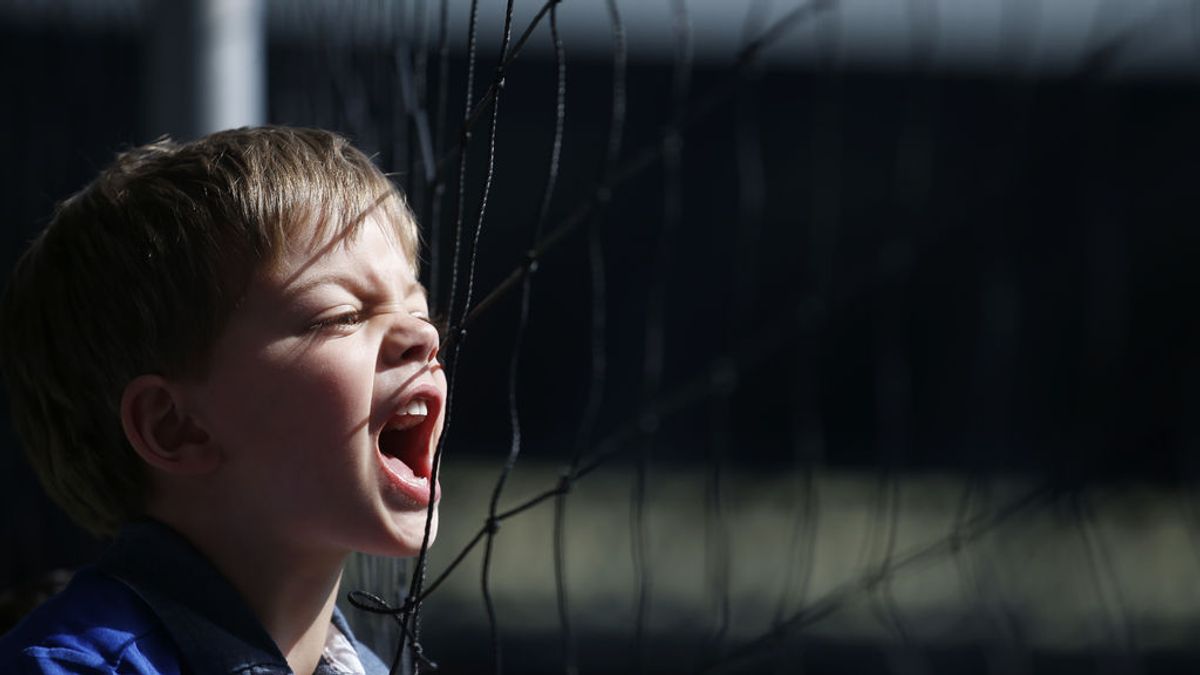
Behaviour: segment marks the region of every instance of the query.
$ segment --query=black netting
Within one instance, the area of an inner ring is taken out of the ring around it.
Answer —
[[[1159,673],[1195,670],[1200,522],[1195,494],[1197,326],[1197,126],[1200,98],[1191,63],[1138,70],[1183,43],[1199,57],[1195,2],[1136,8],[1108,1],[1071,9],[1032,0],[979,3],[997,54],[954,57],[956,44],[982,39],[954,3],[910,0],[863,24],[866,3],[749,1],[720,32],[695,20],[713,4],[671,0],[647,15],[626,2],[466,3],[411,1],[270,5],[269,122],[328,127],[350,135],[404,187],[424,229],[426,286],[447,330],[443,352],[453,391],[436,466],[446,486],[439,543],[408,564],[361,558],[350,569],[363,634],[399,661],[406,650],[421,672],[613,672]],[[106,115],[74,118],[54,81],[89,80],[91,44],[11,27],[6,74],[24,96],[5,104],[11,128],[41,129],[33,96],[57,102],[50,130],[131,118],[139,92],[126,82]],[[22,163],[38,167],[9,181],[16,247],[51,203],[22,181],[58,186],[73,151],[101,163],[117,141],[79,141],[41,130],[41,139],[9,139]],[[139,64],[129,34],[95,37],[114,69]],[[25,78],[15,53],[33,54],[48,78]],[[1082,25],[1071,45],[1046,38],[1067,22]],[[587,11],[596,19],[585,32],[569,13]],[[113,121],[110,140],[133,133]],[[38,567],[14,555],[14,570]]]

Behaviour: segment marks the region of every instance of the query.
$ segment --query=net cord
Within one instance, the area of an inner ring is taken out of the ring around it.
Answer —
[[[460,159],[459,206],[456,220],[455,251],[448,316],[453,319],[457,293],[462,231],[466,158],[472,127],[490,105],[491,119],[487,175],[480,201],[478,218],[471,243],[465,295],[456,329],[449,339],[453,343],[452,362],[456,364],[468,323],[520,281],[522,289],[522,306],[517,337],[510,364],[509,397],[513,433],[510,457],[497,483],[489,508],[489,518],[483,529],[455,559],[450,568],[422,593],[420,588],[425,572],[425,550],[428,543],[429,521],[426,525],[426,539],[422,549],[418,572],[414,577],[414,593],[410,593],[410,602],[406,603],[402,634],[404,640],[411,639],[419,657],[419,604],[480,541],[486,542],[483,582],[496,659],[495,672],[501,672],[497,623],[487,586],[493,540],[499,521],[518,514],[553,496],[559,505],[563,505],[571,484],[621,452],[611,438],[595,446],[593,454],[585,459],[578,450],[585,444],[577,444],[571,467],[560,479],[558,486],[506,511],[498,512],[501,493],[520,450],[520,431],[516,392],[520,347],[527,326],[532,273],[540,256],[585,222],[598,223],[613,187],[645,170],[657,160],[661,159],[666,181],[664,200],[664,225],[660,243],[681,219],[679,211],[682,192],[680,170],[682,133],[690,124],[703,117],[729,93],[716,87],[689,108],[686,104],[690,77],[690,36],[686,33],[677,41],[684,46],[677,54],[673,92],[677,102],[674,119],[665,131],[658,147],[645,149],[614,171],[616,153],[610,152],[604,175],[593,194],[583,202],[561,226],[545,237],[542,232],[549,208],[550,197],[556,177],[561,141],[565,84],[562,61],[562,45],[557,33],[555,0],[546,3],[522,36],[516,48],[510,50],[512,5],[510,0],[506,17],[501,62],[491,86],[476,107],[471,105],[476,4],[472,6],[471,44],[467,102],[461,144],[448,155],[437,153],[430,142],[428,124],[422,133],[419,121],[423,116],[424,105],[423,96],[417,93],[423,86],[405,78],[413,68],[404,58],[408,52],[400,53],[398,64],[406,111],[417,126],[425,178],[433,177],[434,191],[442,183],[440,165],[458,151]],[[475,264],[489,195],[495,169],[495,141],[499,107],[499,94],[504,85],[504,67],[513,60],[548,9],[559,71],[557,120],[551,168],[530,251],[523,266],[474,306],[471,302],[474,289]],[[896,555],[898,520],[900,508],[900,488],[886,469],[877,488],[876,508],[891,516],[878,515],[872,522],[888,521],[883,531],[868,532],[865,559],[872,570],[857,586],[872,598],[880,618],[906,645],[912,639],[897,609],[891,589],[891,581],[899,569],[945,545],[949,545],[949,554],[957,557],[962,546],[984,534],[978,526],[980,518],[971,516],[971,505],[978,486],[973,482],[968,483],[951,532],[944,540],[910,555]],[[661,321],[665,311],[665,293],[651,294],[658,311],[649,312],[646,332],[645,393],[642,413],[636,421],[637,432],[629,435],[641,438],[638,474],[633,497],[635,565],[638,569],[638,609],[635,657],[638,670],[642,665],[642,635],[648,614],[649,569],[645,551],[644,515],[646,471],[654,434],[662,414],[678,408],[671,405],[673,397],[661,395],[663,338]],[[1133,627],[1105,544],[1098,532],[1091,532],[1094,525],[1088,504],[1075,503],[1079,532],[1089,559],[1098,594],[1104,600],[1116,641],[1129,650],[1137,648]],[[727,424],[728,407],[729,373],[737,370],[723,359],[719,359],[709,371],[709,384],[705,387],[697,387],[686,402],[674,401],[684,407],[704,398],[716,401],[718,425]],[[824,597],[786,618],[778,621],[772,633],[759,639],[774,638],[820,618],[837,608],[827,609],[831,594]],[[1115,53],[1126,47],[1131,40],[1130,33],[1122,33],[1093,52],[1080,69],[1081,77],[1110,67]],[[904,415],[901,411],[906,394],[902,392],[879,402],[883,426],[891,430],[883,436],[894,439],[904,437]],[[566,567],[561,550],[561,510],[556,517],[556,583],[558,590],[560,613],[566,644],[571,642],[566,608],[564,575],[560,572]],[[714,452],[710,478],[709,512],[713,531],[720,531],[720,454]],[[714,593],[719,599],[717,643],[724,635],[729,615],[727,577],[722,583],[719,569],[713,573]],[[781,19],[740,53],[734,73],[745,76],[745,65],[754,60],[745,57],[765,45],[762,39],[787,22]],[[914,29],[914,61],[919,67],[929,62],[934,39],[921,39]],[[715,667],[724,667],[756,650],[754,641],[716,660]],[[677,26],[686,23],[686,7],[683,0],[678,0],[674,5]],[[934,7],[925,0],[910,0],[910,16],[914,18],[921,14],[920,7]],[[822,9],[832,6],[832,2],[813,2],[786,16],[785,20],[798,15],[798,10]],[[896,363],[890,347],[880,346],[882,364]],[[349,123],[363,111],[346,108],[342,112]],[[737,104],[741,107],[745,99],[735,81],[731,86],[738,98]],[[433,155],[442,156],[438,171],[431,173]],[[882,321],[896,329],[898,318],[884,316]],[[895,461],[895,446],[887,446],[883,454]],[[440,462],[443,438],[436,453],[434,475]],[[936,16],[920,22],[923,27],[936,26]],[[614,113],[613,128],[619,128],[616,119],[616,88],[614,84]],[[999,512],[1006,520],[1015,510],[1007,508]],[[569,655],[565,659],[568,671],[572,668],[574,657]],[[992,518],[989,527],[997,526],[1004,520]],[[588,229],[597,243],[597,226]],[[721,559],[720,544],[711,556]],[[589,246],[595,263],[597,247]],[[450,402],[447,398],[447,427],[449,423]],[[565,654],[573,654],[573,647],[564,647]],[[669,247],[663,244],[659,253],[669,252]],[[361,98],[343,95],[343,101]],[[348,86],[353,86],[354,80],[344,79]],[[411,615],[412,631],[408,630],[408,619]],[[742,205],[741,209],[753,211],[753,207]],[[616,18],[615,3],[609,3]],[[603,323],[593,318],[593,327]],[[680,76],[681,63],[687,64]],[[453,391],[453,365],[450,390]],[[380,600],[376,609],[385,607]],[[717,433],[719,444],[724,436]],[[594,288],[602,288],[601,284],[593,284]],[[438,95],[445,95],[443,86]],[[397,659],[404,648],[402,643]],[[419,664],[432,665],[422,660]],[[445,21],[443,1],[443,27]],[[659,270],[667,266],[660,263]],[[719,568],[719,561],[712,566]]]
[[[566,504],[571,485],[570,477],[576,471],[585,448],[593,438],[603,398],[607,371],[606,322],[606,283],[603,245],[601,234],[609,201],[603,199],[588,224],[588,258],[590,278],[590,374],[587,395],[568,466],[562,474],[555,499],[553,529],[553,556],[556,600],[560,629],[563,670],[568,675],[575,675],[579,671],[577,645],[570,619],[565,550]],[[606,184],[620,157],[626,106],[626,47],[624,25],[616,0],[606,0],[612,43],[612,94],[606,150],[599,177],[600,184]]]
[[[486,207],[486,198],[491,176],[486,181],[473,243],[467,295],[457,327],[452,330],[442,348],[449,353],[449,383],[446,404],[444,431],[436,449],[430,479],[431,485],[435,486],[453,415],[453,395],[457,362],[469,322],[511,289],[545,251],[578,228],[580,220],[591,213],[598,196],[607,201],[611,188],[647,169],[663,150],[661,142],[645,149],[631,160],[610,171],[608,182],[582,204],[566,222],[541,240],[531,252],[523,269],[511,275],[477,305],[471,306],[474,262]],[[603,445],[570,479],[560,481],[561,486],[497,515],[455,559],[452,565],[424,591],[436,491],[433,486],[423,541],[405,603],[401,608],[390,608],[381,600],[377,603],[363,603],[364,610],[397,616],[400,627],[400,642],[391,670],[395,673],[411,640],[417,671],[423,666],[435,670],[437,665],[424,656],[419,640],[420,604],[448,575],[495,524],[569,489],[569,483],[584,476],[618,453],[612,451],[611,438],[608,449]],[[473,86],[477,23],[477,1],[472,3],[468,34],[468,84],[465,104],[466,112],[459,148],[460,166],[454,254],[452,266],[448,316],[452,319],[456,300],[464,212],[466,161],[473,110],[470,92]],[[828,3],[815,0],[789,12],[740,52],[734,66],[734,74],[749,63],[769,43]],[[504,65],[514,60],[518,49],[508,50],[511,33],[511,6],[510,2],[501,61],[491,96],[493,108],[489,158],[489,175],[494,171],[495,134],[498,92],[503,86]],[[676,134],[708,113],[717,103],[728,95],[730,86],[714,88],[695,106],[679,115],[669,131]],[[551,0],[531,23],[517,46],[523,46],[536,23],[555,0]],[[662,407],[663,413],[676,408],[680,402],[667,399]],[[652,406],[652,415],[659,415],[658,406]],[[351,594],[359,598],[376,596]]]
[[[963,530],[896,556],[886,568],[871,568],[862,574],[835,587],[819,599],[800,609],[768,632],[735,648],[719,660],[710,664],[701,672],[708,673],[726,672],[776,647],[793,634],[832,614],[863,593],[869,593],[888,577],[901,570],[932,562],[951,554],[958,548],[976,541],[1019,516],[1054,503],[1059,495],[1048,486],[1039,486],[991,513],[980,515],[970,520]]]
[[[513,292],[527,271],[529,257],[537,260],[556,247],[585,224],[599,205],[610,199],[616,188],[639,176],[660,160],[665,149],[664,135],[658,140],[644,146],[621,163],[610,174],[608,181],[599,185],[573,208],[569,210],[558,226],[550,230],[525,259],[466,313],[461,322],[449,331],[447,345],[451,345],[461,330],[468,327],[509,293]],[[835,5],[831,0],[813,0],[791,10],[772,23],[765,31],[738,53],[724,79],[693,100],[687,110],[668,125],[667,132],[681,133],[706,118],[721,103],[727,100],[735,93],[742,71],[754,63],[764,49],[800,25]]]
[[[530,316],[533,275],[537,264],[531,261],[529,273],[525,275],[522,287],[519,315],[509,362],[508,377],[508,408],[511,433],[509,454],[497,480],[489,504],[488,526],[486,530],[484,558],[481,573],[481,589],[487,613],[493,657],[494,673],[502,673],[503,654],[498,618],[490,588],[494,541],[500,526],[496,518],[499,502],[508,479],[515,467],[521,451],[521,429],[518,399],[518,375],[523,344]],[[540,237],[550,208],[559,171],[565,116],[566,83],[565,58],[557,22],[557,4],[550,7],[550,31],[555,53],[556,69],[555,124],[547,177],[543,194],[530,236],[531,247]],[[492,108],[494,116],[498,108],[498,98]]]
[[[422,663],[436,671],[436,665],[424,659],[419,637],[422,590],[428,562],[428,549],[431,539],[433,517],[437,499],[437,478],[453,415],[453,397],[458,370],[457,366],[465,330],[462,330],[458,343],[449,349],[449,371],[443,432],[436,449],[430,477],[431,497],[426,517],[425,529],[407,599],[401,613],[401,639],[392,666],[392,675],[396,672],[401,662],[409,639],[411,639],[416,660],[415,671],[419,672]],[[464,219],[469,132],[465,131],[462,135],[453,250],[450,293],[447,306],[447,317],[452,320],[457,291]],[[465,116],[469,116],[472,103],[477,35],[478,0],[472,0],[468,30],[467,80],[464,106],[466,110]]]

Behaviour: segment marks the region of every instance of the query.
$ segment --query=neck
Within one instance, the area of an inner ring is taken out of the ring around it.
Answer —
[[[192,515],[159,513],[154,515],[183,534],[205,555],[241,595],[275,643],[295,673],[304,674],[314,672],[322,654],[339,588],[346,553],[305,550],[273,539],[252,527],[239,527],[221,519],[217,522]]]

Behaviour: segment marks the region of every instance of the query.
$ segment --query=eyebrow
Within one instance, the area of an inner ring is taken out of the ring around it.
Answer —
[[[302,296],[315,288],[328,285],[334,285],[349,289],[358,293],[366,293],[370,288],[357,276],[334,273],[317,276],[283,291],[285,296],[291,298]],[[428,298],[427,289],[419,281],[415,280],[405,288],[405,297],[418,292]],[[371,275],[372,282],[383,277]]]

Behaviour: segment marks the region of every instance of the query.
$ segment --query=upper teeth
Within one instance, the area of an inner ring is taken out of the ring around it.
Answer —
[[[423,416],[427,415],[428,411],[427,405],[425,401],[421,399],[415,399],[410,401],[400,413],[404,415],[416,415]]]

